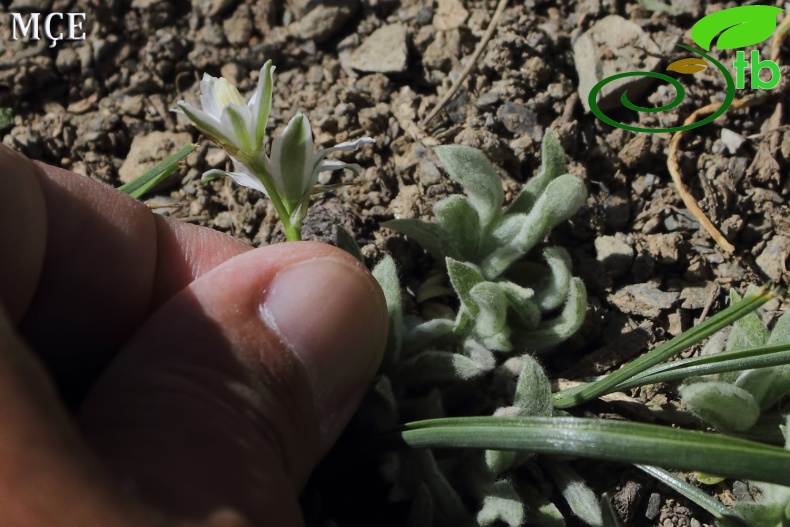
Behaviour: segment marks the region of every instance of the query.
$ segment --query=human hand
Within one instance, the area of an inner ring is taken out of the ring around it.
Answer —
[[[353,412],[382,358],[387,332],[386,308],[380,288],[361,264],[340,250],[319,243],[295,242],[254,249],[216,231],[166,220],[149,212],[145,206],[104,185],[66,171],[30,161],[0,145],[0,503],[0,524],[23,527],[187,525],[239,527],[249,525],[295,526],[302,523],[297,497],[313,466],[330,447]],[[63,396],[76,408],[67,412]]]

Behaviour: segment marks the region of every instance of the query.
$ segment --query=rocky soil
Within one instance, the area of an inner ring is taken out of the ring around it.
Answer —
[[[586,94],[594,83],[615,71],[658,69],[683,56],[675,42],[690,43],[689,28],[702,16],[738,3],[700,0],[672,0],[667,9],[634,0],[521,0],[509,4],[490,43],[457,94],[429,124],[424,119],[459,75],[490,23],[496,0],[230,0],[3,0],[0,4],[0,129],[4,142],[28,155],[118,186],[190,141],[200,145],[181,172],[146,202],[158,213],[221,230],[256,246],[284,239],[266,198],[224,180],[200,186],[203,171],[227,166],[227,157],[171,111],[177,99],[196,101],[201,74],[225,75],[245,93],[253,90],[262,62],[271,58],[277,67],[270,134],[278,134],[292,115],[301,111],[309,115],[319,148],[367,135],[378,142],[353,156],[365,169],[362,175],[325,173],[320,182],[349,184],[317,198],[305,226],[306,238],[329,240],[333,224],[340,222],[352,230],[372,263],[384,250],[396,256],[408,294],[417,290],[433,265],[417,246],[379,226],[392,217],[429,217],[432,203],[456,190],[444,175],[429,146],[452,143],[479,147],[502,171],[510,199],[538,165],[543,130],[554,128],[568,154],[568,171],[584,179],[589,191],[588,203],[570,223],[555,231],[553,241],[568,247],[591,296],[588,320],[580,334],[555,354],[548,365],[558,377],[577,379],[609,371],[645,349],[679,333],[725,304],[727,290],[772,280],[786,287],[788,279],[790,130],[786,80],[759,106],[727,113],[714,123],[687,134],[679,161],[687,184],[708,215],[737,249],[732,256],[718,247],[688,212],[671,183],[666,166],[669,134],[634,134],[605,125],[587,110]],[[611,492],[628,525],[696,526],[713,524],[708,514],[631,469],[588,466],[595,490]],[[70,42],[11,40],[9,12],[86,12],[86,40]],[[675,126],[694,109],[724,97],[724,80],[708,71],[690,80],[685,101],[671,113],[616,116],[643,126]],[[631,397],[665,411],[679,406],[673,387],[662,385],[632,392]],[[711,490],[726,499],[750,494],[743,482],[726,482]],[[653,84],[644,95],[654,105],[664,104],[674,96],[670,88]],[[427,313],[442,307],[410,298],[412,308]],[[774,300],[764,315],[771,320],[784,307]],[[614,404],[600,411],[635,418]],[[718,52],[719,61],[732,65],[732,52]],[[790,52],[784,51],[780,62],[790,65]],[[758,47],[767,58],[770,41]]]

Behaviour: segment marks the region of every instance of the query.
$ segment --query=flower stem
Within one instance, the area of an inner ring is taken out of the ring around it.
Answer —
[[[262,183],[278,215],[283,226],[287,241],[301,241],[301,222],[295,225],[290,222],[290,215],[286,207],[278,193],[273,183],[270,175],[263,164],[253,158],[248,158],[249,166]]]

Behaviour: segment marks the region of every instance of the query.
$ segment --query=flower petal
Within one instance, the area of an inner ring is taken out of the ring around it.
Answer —
[[[219,120],[209,113],[193,106],[183,101],[178,101],[177,104],[182,113],[188,117],[199,130],[220,144],[233,144],[234,134],[233,130],[222,124]]]
[[[234,145],[241,150],[248,154],[255,153],[251,131],[252,125],[250,111],[246,105],[230,104],[223,109],[222,118],[223,125],[233,130],[233,136],[235,140]]]
[[[358,164],[354,163],[346,163],[341,161],[335,160],[324,160],[317,166],[316,172],[328,171],[332,171],[342,169],[347,169],[352,171],[358,174],[362,171],[362,167]]]
[[[226,176],[231,178],[236,183],[240,185],[263,193],[268,196],[263,185],[259,179],[246,171],[230,172],[216,169],[212,169],[204,173],[201,180],[203,182],[207,182],[221,176]],[[237,169],[242,167],[236,166]]]
[[[222,108],[218,102],[215,91],[215,84],[218,79],[206,73],[205,72],[200,83],[200,101],[202,109],[217,120],[221,118]]]
[[[262,150],[266,127],[268,120],[272,102],[273,80],[273,73],[276,69],[269,59],[261,69],[259,75],[258,85],[248,104],[255,123],[255,145],[257,150]]]

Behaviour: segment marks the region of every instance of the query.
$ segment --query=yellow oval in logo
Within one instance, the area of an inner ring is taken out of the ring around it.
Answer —
[[[702,71],[708,67],[708,63],[704,60],[700,58],[685,58],[671,63],[667,68],[668,71],[672,71],[684,74],[693,74]]]

